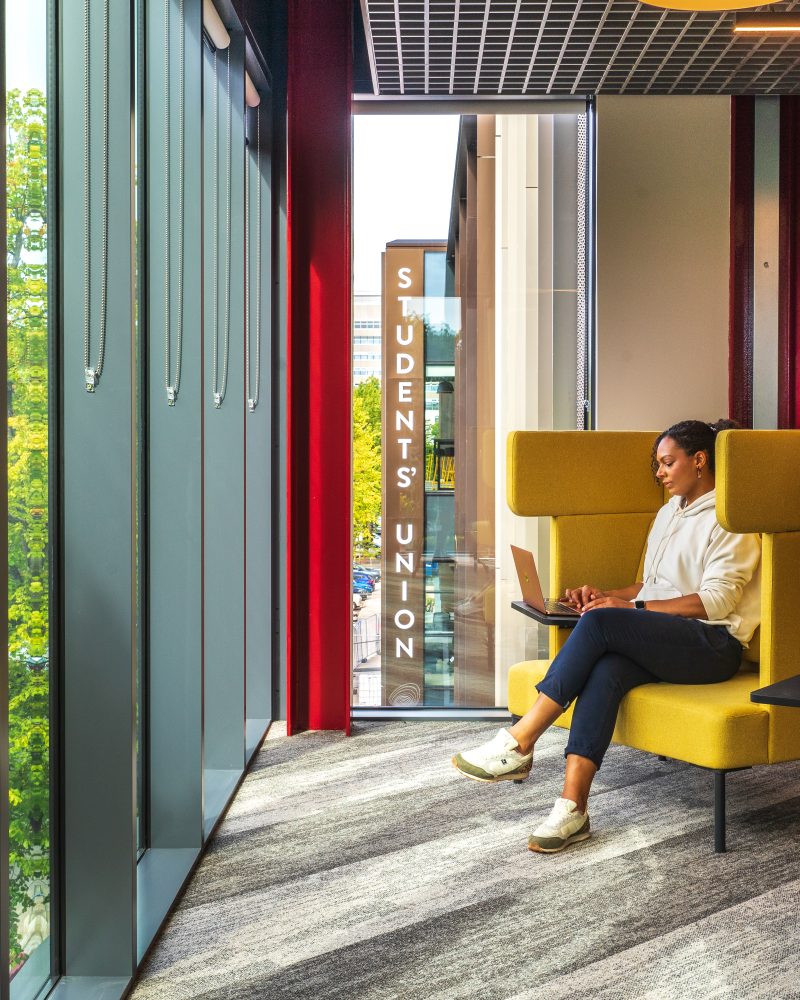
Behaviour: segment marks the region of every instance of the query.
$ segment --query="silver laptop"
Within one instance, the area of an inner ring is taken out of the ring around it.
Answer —
[[[572,606],[564,602],[544,598],[532,551],[510,545],[512,552],[524,602],[533,608],[546,615],[580,617],[580,613]]]

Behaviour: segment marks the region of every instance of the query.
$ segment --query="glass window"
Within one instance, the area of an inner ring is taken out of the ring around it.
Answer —
[[[11,996],[16,1000],[34,997],[50,977],[51,773],[50,746],[50,598],[48,415],[48,241],[47,0],[33,0],[5,6],[7,207],[8,442],[9,764],[9,932]]]
[[[354,130],[354,331],[380,310],[380,374],[371,380],[372,409],[365,408],[361,368],[354,365],[354,645],[353,704],[399,707],[504,707],[508,666],[546,653],[546,631],[510,612],[519,588],[510,555],[510,542],[532,550],[543,567],[549,562],[547,525],[510,514],[505,497],[505,439],[512,429],[575,429],[583,362],[586,306],[579,273],[585,256],[581,190],[586,187],[583,115],[356,116]],[[398,154],[409,147],[425,152],[414,161]]]

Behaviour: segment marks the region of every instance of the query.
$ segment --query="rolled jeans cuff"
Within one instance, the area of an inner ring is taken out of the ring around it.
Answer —
[[[596,766],[599,771],[605,754],[605,749],[602,751],[595,750],[585,743],[581,743],[577,741],[573,743],[571,732],[570,737],[564,751],[564,758],[572,754],[580,756],[591,760]]]
[[[542,681],[535,685],[535,689],[541,694],[543,694],[563,707],[563,711],[567,711],[571,703],[571,699],[564,702],[563,692],[558,689],[558,685],[554,682],[552,678],[545,677]]]

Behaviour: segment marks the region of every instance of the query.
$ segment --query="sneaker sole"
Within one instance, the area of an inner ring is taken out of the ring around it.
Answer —
[[[495,783],[505,780],[520,781],[525,780],[530,776],[531,768],[523,770],[519,770],[502,775],[494,776],[481,777],[462,769],[459,764],[457,757],[451,757],[451,764],[463,775],[473,780],[485,783]]]
[[[580,832],[565,839],[561,845],[556,847],[543,847],[529,841],[528,845],[528,849],[533,852],[540,853],[556,853],[562,851],[568,846],[573,843],[584,841],[591,837],[591,831]]]

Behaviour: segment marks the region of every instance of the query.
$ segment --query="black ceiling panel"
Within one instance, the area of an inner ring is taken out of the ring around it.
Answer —
[[[563,96],[597,94],[788,94],[800,90],[800,36],[742,36],[733,34],[734,13],[667,11],[627,0],[360,0],[373,76],[381,95]],[[800,0],[791,0],[757,9],[800,12]]]

